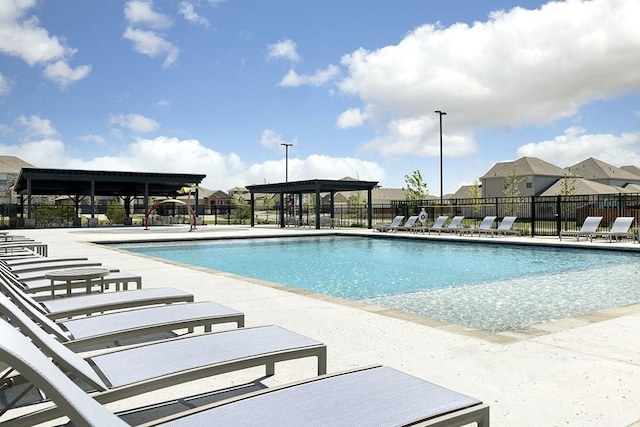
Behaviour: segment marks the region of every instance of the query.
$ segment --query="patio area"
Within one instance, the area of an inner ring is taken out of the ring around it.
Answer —
[[[360,366],[383,364],[479,399],[491,406],[491,425],[496,426],[574,426],[597,425],[628,427],[640,424],[640,303],[535,326],[522,331],[494,334],[360,304],[283,288],[276,284],[244,279],[234,275],[137,256],[94,243],[214,238],[312,235],[342,233],[372,235],[375,231],[359,229],[320,230],[270,226],[201,226],[189,233],[189,226],[173,225],[145,230],[141,227],[106,227],[75,229],[44,229],[20,230],[20,233],[49,245],[49,256],[82,255],[142,276],[144,287],[172,286],[194,294],[196,300],[212,300],[244,312],[247,326],[277,324],[323,342],[328,346],[328,372],[336,372]],[[252,382],[263,374],[254,369],[222,376],[112,404],[110,409],[117,410],[171,399],[174,394],[193,390],[193,394]],[[496,243],[505,242],[640,250],[639,243],[577,242],[571,239],[516,237],[489,237],[482,240]],[[285,363],[273,376],[260,382],[267,386],[302,379],[313,375],[313,363],[308,361]],[[397,233],[392,238],[408,236],[414,238],[479,240],[479,237]]]

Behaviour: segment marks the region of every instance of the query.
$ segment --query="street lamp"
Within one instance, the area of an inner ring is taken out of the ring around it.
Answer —
[[[443,206],[443,148],[442,125],[442,116],[448,114],[445,112],[440,110],[436,110],[435,113],[439,114],[439,119],[440,141],[440,205]]]
[[[282,143],[279,145],[285,146],[286,154],[285,174],[285,182],[288,182],[288,148],[294,145],[290,143]]]

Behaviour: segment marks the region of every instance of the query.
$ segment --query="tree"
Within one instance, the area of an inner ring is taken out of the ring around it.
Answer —
[[[567,229],[569,216],[572,206],[571,202],[577,190],[577,176],[574,171],[568,170],[565,174],[563,179],[562,179],[559,193],[563,200],[561,201],[562,211],[562,217],[564,221],[564,228]]]
[[[269,221],[269,211],[274,208],[275,204],[275,199],[274,194],[267,194],[263,196],[263,205],[266,211],[266,218],[267,224]]]
[[[310,215],[311,214],[315,214],[316,206],[316,194],[314,193],[309,193],[304,196],[304,206]]]
[[[236,186],[233,193],[232,203],[235,209],[233,215],[234,219],[240,224],[244,224],[244,220],[249,218],[250,214],[250,207],[248,201],[244,199],[242,189]]]
[[[477,178],[469,188],[468,193],[469,198],[473,199],[473,210],[475,214],[479,213],[481,205],[482,191],[479,183]]]
[[[507,200],[507,204],[505,208],[505,213],[508,215],[516,215],[518,211],[519,206],[522,202],[522,199],[520,197],[520,191],[519,187],[520,183],[525,179],[523,178],[518,179],[516,168],[514,165],[514,167],[508,176],[505,177],[504,194]]]
[[[423,181],[423,179],[419,170],[415,170],[411,175],[405,175],[406,188],[402,187],[406,195],[406,201],[410,202],[414,202],[418,201],[425,200],[429,193],[427,187],[427,183]]]
[[[124,207],[116,200],[111,200],[107,202],[106,216],[108,220],[109,220],[111,224],[124,224],[125,212]]]
[[[349,209],[350,213],[359,223],[362,218],[365,209],[366,201],[363,191],[358,191],[350,198],[349,205]]]

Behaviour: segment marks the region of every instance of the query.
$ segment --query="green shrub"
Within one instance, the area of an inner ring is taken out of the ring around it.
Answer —
[[[124,224],[125,212],[124,208],[119,202],[115,200],[110,200],[107,205],[106,216],[111,224]]]

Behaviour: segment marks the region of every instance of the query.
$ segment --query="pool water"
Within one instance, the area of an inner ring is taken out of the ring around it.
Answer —
[[[527,246],[397,239],[328,236],[321,237],[250,239],[117,245],[128,251],[269,281],[337,297],[365,302],[418,315],[494,332],[518,329],[537,323],[569,317],[640,301],[639,257],[636,253]]]

